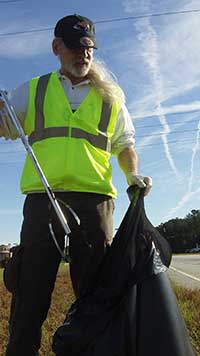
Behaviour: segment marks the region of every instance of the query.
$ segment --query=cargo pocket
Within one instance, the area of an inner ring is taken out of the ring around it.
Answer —
[[[4,284],[7,290],[11,293],[15,293],[17,290],[19,285],[20,271],[22,262],[23,252],[24,248],[20,245],[15,247],[11,248],[12,256],[10,259],[7,263],[4,269],[3,276]]]

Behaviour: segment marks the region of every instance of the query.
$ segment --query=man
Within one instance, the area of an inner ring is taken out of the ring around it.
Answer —
[[[138,161],[134,146],[134,129],[124,103],[124,94],[102,65],[93,59],[93,49],[97,48],[94,25],[89,19],[75,14],[59,20],[55,28],[55,37],[52,43],[53,51],[60,61],[60,70],[31,80],[10,93],[10,99],[45,175],[52,189],[60,201],[71,206],[80,218],[81,223],[79,228],[69,213],[67,217],[72,231],[70,238],[70,272],[74,291],[77,298],[92,283],[107,246],[111,244],[113,235],[112,226],[112,218],[114,207],[113,200],[116,196],[116,190],[112,183],[110,159],[111,154],[116,155],[120,166],[126,177],[129,185],[135,184],[149,192],[152,184],[151,178],[138,175]],[[21,179],[21,191],[27,194],[24,205],[24,220],[22,226],[20,243],[23,249],[23,254],[18,289],[13,296],[10,321],[10,336],[6,356],[38,356],[41,336],[41,327],[47,315],[60,260],[60,256],[51,238],[48,222],[52,220],[58,243],[63,250],[64,244],[64,232],[57,219],[38,176],[29,157],[27,156]],[[15,139],[17,134],[1,102],[0,136]]]

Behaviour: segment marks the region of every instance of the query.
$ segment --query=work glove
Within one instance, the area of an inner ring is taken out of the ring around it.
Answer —
[[[130,186],[132,185],[136,185],[141,188],[145,188],[144,193],[145,197],[148,194],[152,187],[152,178],[150,177],[146,177],[139,175],[135,175],[134,172],[129,172],[126,176],[128,185]]]
[[[7,140],[8,139],[16,140],[15,139],[19,137],[19,135],[14,125],[13,124],[11,119],[6,110],[4,106],[4,102],[0,99],[0,137],[3,137]]]

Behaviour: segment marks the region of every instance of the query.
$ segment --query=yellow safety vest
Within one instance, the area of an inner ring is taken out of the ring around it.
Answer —
[[[29,104],[24,126],[25,133],[27,134],[37,159],[53,191],[61,191],[92,192],[116,197],[116,190],[112,183],[112,170],[110,162],[110,144],[115,128],[117,116],[121,106],[120,103],[109,104],[103,101],[99,93],[91,86],[90,91],[75,112],[73,112],[56,72],[54,72],[41,77],[33,78],[29,83]],[[22,174],[20,187],[23,193],[45,190],[29,156],[27,156]]]

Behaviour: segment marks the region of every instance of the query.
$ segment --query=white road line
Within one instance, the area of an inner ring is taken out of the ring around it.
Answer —
[[[196,277],[186,273],[173,267],[170,267],[170,269],[181,274],[190,278],[199,282],[200,282],[200,279]]]

